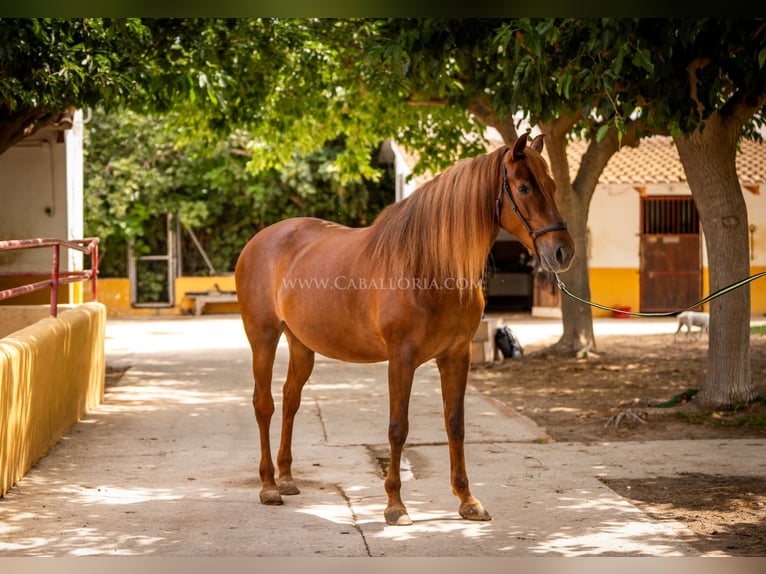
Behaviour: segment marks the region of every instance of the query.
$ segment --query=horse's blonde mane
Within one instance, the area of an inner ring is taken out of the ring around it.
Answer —
[[[475,158],[461,160],[423,185],[407,198],[384,208],[370,228],[369,241],[363,255],[381,263],[383,269],[394,278],[420,278],[441,283],[450,279],[453,285],[474,287],[484,273],[488,254],[499,228],[495,215],[495,198],[499,190],[502,169],[501,164],[505,147],[495,151]]]

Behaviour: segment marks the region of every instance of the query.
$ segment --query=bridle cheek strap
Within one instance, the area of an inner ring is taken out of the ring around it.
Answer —
[[[513,210],[527,232],[534,242],[539,236],[552,231],[568,230],[566,222],[562,221],[555,222],[538,230],[533,230],[526,219],[520,211],[516,202],[511,192],[508,182],[504,159],[505,155],[503,155],[502,163],[503,173],[503,177],[501,185],[496,201],[496,218],[499,224],[502,204],[502,197],[504,192],[510,202]]]

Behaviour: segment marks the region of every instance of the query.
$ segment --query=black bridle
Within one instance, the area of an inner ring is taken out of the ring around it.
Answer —
[[[501,209],[502,203],[502,196],[504,191],[511,204],[513,210],[530,236],[533,242],[540,236],[548,232],[562,230],[567,230],[567,226],[566,222],[560,221],[554,223],[537,230],[533,230],[526,219],[520,211],[508,184],[507,175],[504,158],[508,150],[503,155],[502,161],[503,177],[498,195],[496,199],[496,215],[498,223],[500,222]]]

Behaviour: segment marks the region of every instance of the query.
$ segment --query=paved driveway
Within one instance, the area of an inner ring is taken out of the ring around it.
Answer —
[[[294,473],[303,491],[278,508],[258,504],[258,436],[251,404],[250,353],[237,316],[204,316],[200,318],[109,320],[107,327],[107,363],[112,367],[131,367],[117,384],[108,386],[104,403],[84,418],[0,502],[0,556],[111,556],[240,557],[493,556],[696,556],[678,525],[654,522],[597,480],[597,476],[640,477],[689,470],[714,472],[723,464],[741,464],[746,472],[763,473],[764,440],[697,449],[684,442],[596,444],[541,443],[544,431],[512,410],[500,408],[472,390],[468,391],[466,440],[469,478],[474,492],[493,516],[491,522],[475,523],[461,520],[449,484],[449,464],[436,365],[426,364],[418,370],[413,392],[410,436],[405,451],[407,472],[402,493],[415,524],[408,527],[386,526],[382,514],[385,503],[382,474],[387,454],[387,393],[385,364],[355,365],[319,358],[297,419]],[[530,320],[513,328],[525,343],[534,338],[557,337],[558,322]],[[276,366],[275,395],[286,370],[287,346],[280,345]],[[655,328],[674,331],[673,322],[657,322]],[[697,454],[708,450],[721,455],[704,460]],[[622,328],[618,322],[603,322],[604,328]],[[279,416],[271,425],[278,430]]]

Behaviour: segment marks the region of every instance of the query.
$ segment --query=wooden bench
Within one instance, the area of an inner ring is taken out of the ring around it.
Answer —
[[[237,303],[238,301],[236,291],[207,291],[203,292],[186,292],[185,296],[194,300],[194,316],[200,316],[205,306],[212,303]]]

